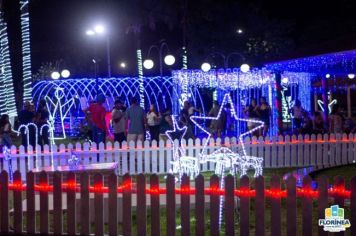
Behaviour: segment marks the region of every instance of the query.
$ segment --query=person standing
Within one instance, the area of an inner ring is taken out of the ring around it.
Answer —
[[[126,125],[125,112],[125,108],[123,104],[120,100],[116,100],[115,103],[114,109],[112,111],[112,124],[114,132],[114,141],[117,142],[121,143],[126,140],[125,129]]]
[[[131,141],[137,142],[138,140],[143,141],[144,141],[144,136],[146,123],[146,119],[144,109],[140,107],[137,103],[137,100],[134,96],[131,100],[131,106],[127,109],[125,118],[129,121],[128,135],[127,138],[128,143]]]
[[[36,122],[39,129],[41,129],[42,126],[48,124],[47,122],[49,118],[49,113],[47,110],[46,105],[44,100],[41,100],[38,107],[36,117],[37,117],[37,121]],[[39,137],[38,144],[42,146],[45,145],[49,145],[49,138],[48,134],[49,130],[47,126],[45,126],[42,131],[42,134],[39,134]]]
[[[161,115],[159,126],[159,138],[165,142],[169,139],[168,138],[166,135],[166,131],[174,129],[173,128],[173,121],[171,115],[171,111],[168,109],[166,109]]]
[[[222,110],[219,118],[215,120],[211,120],[210,127],[210,131],[211,129],[212,133],[217,135],[217,137],[221,138],[222,131],[224,130],[226,122],[226,115],[224,110]],[[220,107],[218,101],[213,101],[213,106],[209,112],[208,115],[210,117],[218,117],[220,109]]]
[[[160,117],[156,110],[154,105],[152,103],[150,106],[150,110],[147,115],[146,117],[147,119],[147,123],[151,137],[151,140],[156,140],[158,143],[159,138],[160,128],[159,130]]]
[[[269,105],[266,101],[266,99],[265,97],[261,97],[260,100],[260,104],[257,110],[259,115],[260,120],[264,122],[263,135],[264,136],[266,136],[268,132],[270,124],[271,107]]]
[[[259,119],[258,108],[257,104],[256,99],[252,98],[251,101],[250,105],[246,107],[244,111],[246,116],[250,119],[248,120],[253,120],[251,121],[257,120]],[[252,130],[253,129],[257,126],[255,122],[247,122],[247,126],[248,130]],[[253,136],[259,136],[259,130],[256,131],[252,133]]]
[[[24,104],[24,106],[23,110],[21,110],[18,117],[21,126],[22,125],[27,125],[34,122],[35,114],[32,108],[32,106],[30,102],[26,101]],[[29,126],[29,144],[27,141],[27,134],[25,134],[25,129],[21,129],[21,136],[22,144],[27,150],[28,145],[31,145],[35,150],[36,144],[36,131],[34,127],[33,126]]]
[[[292,108],[293,120],[293,124],[295,131],[296,129],[297,134],[301,132],[303,119],[304,110],[301,106],[301,102],[298,100],[296,100],[295,104]]]
[[[101,142],[105,143],[106,137],[106,125],[105,121],[106,111],[103,105],[105,101],[105,97],[102,93],[97,96],[97,100],[96,103],[91,103],[88,109],[92,116],[92,122],[93,140],[97,145]]]
[[[10,135],[11,135],[12,131],[11,124],[9,120],[9,116],[6,114],[2,114],[0,120],[0,129],[1,143],[2,145],[8,147],[6,148],[11,148],[12,142]]]
[[[332,111],[329,117],[329,132],[332,133],[342,133],[343,131],[344,126],[343,128],[345,118],[343,117],[339,104],[335,104],[332,109]]]

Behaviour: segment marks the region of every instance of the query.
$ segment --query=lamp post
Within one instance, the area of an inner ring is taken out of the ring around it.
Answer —
[[[111,76],[111,64],[110,47],[110,39],[109,35],[106,31],[105,27],[103,25],[97,24],[99,25],[96,25],[92,28],[87,30],[85,34],[91,37],[95,37],[102,35],[106,35],[106,42],[107,60],[107,72],[109,79]]]
[[[145,69],[151,69],[154,67],[154,63],[152,59],[150,59],[150,55],[152,50],[155,49],[158,51],[159,55],[160,73],[161,77],[163,74],[163,60],[165,64],[169,66],[173,65],[175,62],[175,58],[173,55],[169,54],[169,49],[167,43],[163,42],[161,42],[160,46],[154,45],[150,46],[148,53],[147,59],[144,61],[143,65]],[[163,58],[163,56],[162,56],[164,48],[166,49],[168,54]]]

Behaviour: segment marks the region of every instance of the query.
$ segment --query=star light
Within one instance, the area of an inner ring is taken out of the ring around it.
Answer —
[[[173,126],[173,130],[167,130],[165,133],[168,138],[171,142],[173,146],[173,161],[171,162],[172,166],[172,168],[171,172],[174,173],[178,173],[179,175],[179,181],[183,175],[183,174],[187,174],[192,179],[199,175],[200,170],[199,165],[199,158],[197,157],[186,156],[185,153],[185,149],[182,143],[182,139],[183,139],[186,133],[187,129],[187,127],[185,126],[181,128],[178,125],[174,116],[172,116]],[[178,139],[179,141],[178,148],[172,137],[172,133],[179,133],[181,134],[179,138]]]

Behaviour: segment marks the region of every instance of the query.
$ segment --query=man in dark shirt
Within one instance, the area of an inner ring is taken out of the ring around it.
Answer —
[[[144,141],[144,137],[146,122],[146,118],[144,110],[137,103],[137,99],[132,97],[131,101],[131,105],[126,111],[126,118],[129,122],[129,124],[127,140],[128,144],[131,141],[137,142],[138,140],[143,141]]]
[[[26,101],[24,105],[24,109],[20,111],[19,115],[18,117],[21,125],[27,125],[28,123],[32,123],[34,120],[35,114],[32,108],[32,104],[30,102]],[[29,130],[29,143],[35,150],[36,145],[36,141],[35,139],[36,135],[35,133],[36,131],[34,127],[30,125]],[[27,141],[27,136],[25,133],[25,129],[21,129],[21,133],[22,145],[27,149],[28,144]]]

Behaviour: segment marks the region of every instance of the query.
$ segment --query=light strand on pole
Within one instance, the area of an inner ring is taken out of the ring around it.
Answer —
[[[182,59],[182,69],[188,69],[188,63],[187,50],[185,46],[182,47],[183,52]]]
[[[7,25],[4,20],[3,13],[1,10],[0,15],[0,57],[1,71],[0,78],[1,90],[0,97],[1,95],[0,102],[0,114],[7,114],[11,117],[17,117],[17,111],[16,107],[14,89],[13,80],[10,57],[9,46],[7,31]]]
[[[142,54],[141,50],[139,48],[136,52],[137,56],[138,73],[139,81],[139,90],[140,102],[140,106],[143,108],[145,108],[144,85],[143,69]]]
[[[21,18],[21,23],[22,45],[22,57],[23,63],[22,61],[23,67],[23,90],[23,101],[31,101],[32,99],[32,82],[31,63],[30,40],[30,30],[29,7],[29,0],[21,0],[20,2]]]

